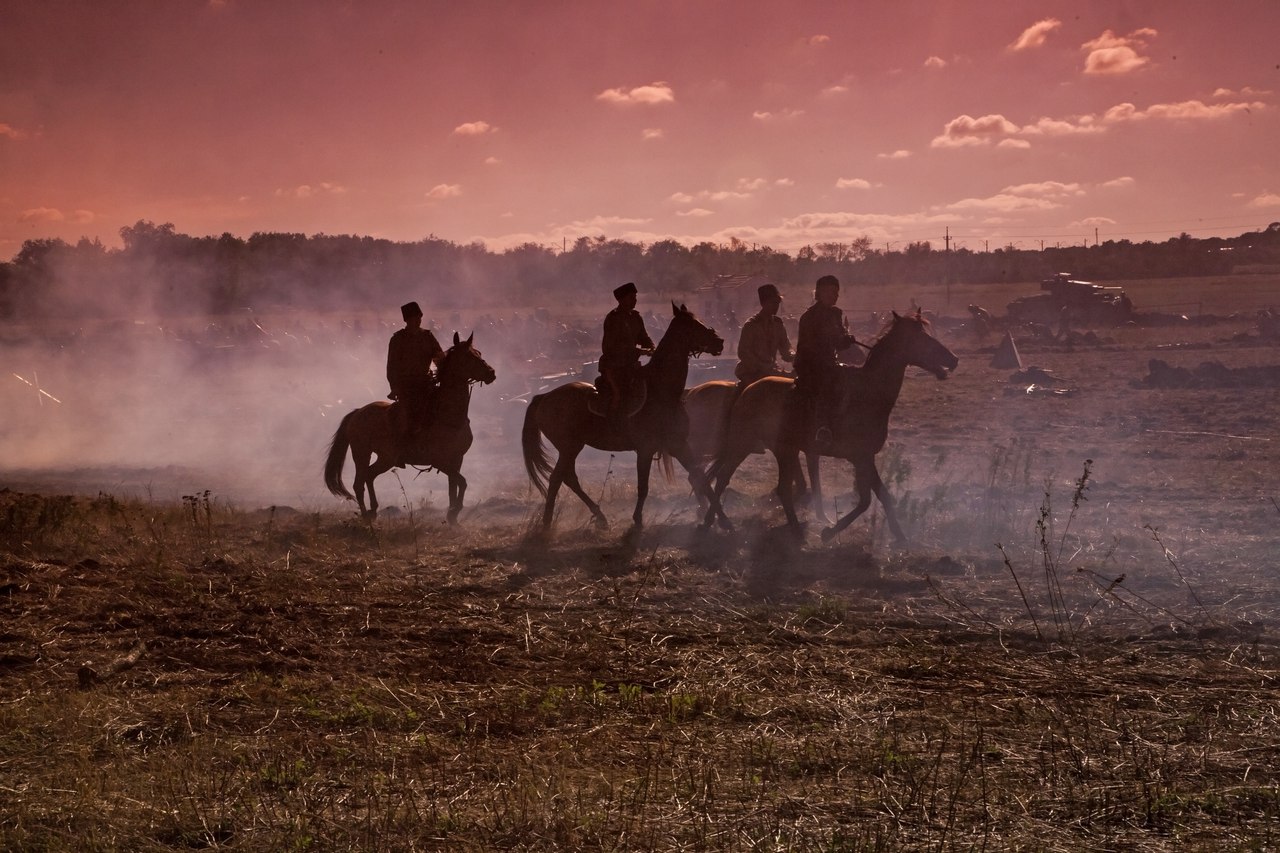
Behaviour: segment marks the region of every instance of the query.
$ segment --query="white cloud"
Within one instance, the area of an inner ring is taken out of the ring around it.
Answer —
[[[499,129],[482,120],[481,121],[467,122],[456,127],[453,132],[457,135],[472,136],[484,135],[495,132]]]
[[[1003,149],[1028,149],[1032,147],[1030,142],[1023,139],[1007,138],[1000,141],[996,147]]]
[[[1081,49],[1087,51],[1084,73],[1094,75],[1108,75],[1129,73],[1145,65],[1150,61],[1148,57],[1142,55],[1138,52],[1145,49],[1148,40],[1158,35],[1156,30],[1149,28],[1141,28],[1123,37],[1117,36],[1109,29],[1104,31],[1100,36],[1081,45]]]
[[[1032,124],[1026,125],[1019,129],[1020,134],[1027,135],[1062,136],[1103,132],[1103,128],[1096,124],[1093,116],[1080,116],[1071,120],[1057,119],[1042,117]]]
[[[1079,227],[1098,227],[1115,225],[1116,221],[1110,218],[1101,216],[1095,216],[1081,219],[1068,225],[1068,229],[1073,229]]]
[[[629,89],[619,88],[607,89],[596,96],[598,100],[621,105],[633,105],[637,104],[654,105],[675,102],[675,97],[672,88],[664,82],[654,82],[654,83]]]
[[[15,140],[26,138],[26,134],[18,129],[7,123],[0,122],[0,137],[5,137]]]
[[[723,201],[744,200],[752,197],[751,192],[727,191],[703,191],[698,194],[698,198],[708,199],[712,201]]]
[[[765,178],[758,178],[752,179],[742,178],[737,181],[737,189],[744,192],[750,192],[762,189],[769,183]]]
[[[688,204],[694,202],[694,197],[687,193],[677,192],[668,197],[668,201],[677,204]]]
[[[682,211],[677,211],[676,215],[682,217],[704,217],[713,215],[713,211],[703,208],[693,208],[693,209]]]
[[[1083,195],[1084,191],[1078,183],[1064,183],[1056,181],[1045,181],[1036,183],[1027,183],[1008,186],[1002,189],[1001,193],[1029,196],[1076,196]]]
[[[924,67],[932,69],[940,69],[948,66],[946,60],[938,56],[934,55],[927,58],[923,63]]]
[[[1060,203],[1044,198],[1035,198],[1004,192],[984,198],[968,198],[942,206],[940,209],[956,211],[994,211],[1002,213],[1051,210],[1063,207]]]
[[[805,110],[793,109],[786,109],[780,112],[760,111],[755,111],[752,115],[755,120],[765,122],[782,121],[791,120],[803,115]]]
[[[284,198],[291,197],[299,199],[308,199],[323,196],[334,196],[346,194],[347,190],[344,186],[329,182],[321,182],[317,184],[305,184],[289,189],[277,189],[274,194],[278,197]]]
[[[908,159],[911,155],[911,151],[904,149],[900,149],[887,153],[881,153],[877,154],[877,159],[891,159],[895,160],[900,159]]]
[[[646,128],[641,131],[642,139],[647,140],[656,140],[664,138],[665,134],[664,130],[660,128]]]
[[[775,186],[782,187],[791,187],[795,185],[795,180],[788,178],[780,178],[774,181]]]
[[[831,40],[830,36],[823,34],[820,34],[809,37],[808,43],[813,46],[828,44]]]
[[[443,183],[435,186],[425,194],[428,199],[439,200],[458,197],[462,194],[462,189],[460,185],[456,184],[444,184]]]
[[[494,156],[489,156],[484,160],[484,164],[492,166],[501,164],[502,161],[498,158]]]
[[[1009,45],[1008,50],[1017,52],[1040,47],[1044,44],[1050,34],[1061,26],[1061,21],[1055,18],[1045,18],[1026,28],[1013,43]]]
[[[1127,188],[1135,185],[1136,181],[1133,177],[1127,176],[1124,176],[1106,181],[1100,184],[1101,187],[1108,188]]]
[[[1215,104],[1206,104],[1198,100],[1191,100],[1182,102],[1163,104],[1154,104],[1143,110],[1138,110],[1132,103],[1122,103],[1108,109],[1101,119],[1104,123],[1113,124],[1130,121],[1141,121],[1151,119],[1169,119],[1173,120],[1186,119],[1218,119],[1237,114],[1266,109],[1267,105],[1262,102],[1235,102]]]
[[[848,93],[850,90],[847,85],[839,84],[835,84],[822,89],[821,93],[825,96],[834,96]]]
[[[45,223],[64,222],[66,218],[60,209],[54,208],[40,207],[23,210],[18,216],[17,221],[21,223]]]
[[[1271,90],[1259,90],[1249,86],[1246,86],[1237,91],[1221,87],[1214,90],[1213,97],[1216,98],[1253,97],[1264,97],[1272,94]]]
[[[1017,133],[1020,128],[1002,115],[992,114],[976,118],[965,114],[951,120],[944,126],[943,133],[931,141],[931,147],[959,147],[989,144],[1000,139]]]
[[[1280,207],[1280,194],[1269,192],[1264,192],[1249,201],[1246,206],[1250,208],[1261,208]]]
[[[871,189],[871,183],[865,179],[859,178],[838,178],[835,183],[836,188],[841,189]]]

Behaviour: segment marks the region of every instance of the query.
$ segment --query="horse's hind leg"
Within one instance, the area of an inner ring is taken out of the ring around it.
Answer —
[[[544,529],[550,528],[553,516],[556,499],[561,484],[566,484],[587,506],[597,524],[607,528],[608,523],[600,508],[587,494],[580,485],[575,469],[576,459],[583,446],[579,444],[576,448],[560,449],[560,454],[548,480],[547,493],[543,522]]]
[[[463,507],[463,500],[467,487],[467,481],[460,472],[452,472],[448,474],[449,488],[449,507],[446,520],[451,525],[456,523],[459,514]]]

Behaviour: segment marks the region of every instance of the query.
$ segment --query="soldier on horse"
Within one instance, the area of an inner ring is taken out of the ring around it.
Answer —
[[[601,357],[598,364],[601,380],[598,384],[601,391],[607,395],[607,418],[614,429],[621,429],[629,413],[627,409],[634,397],[636,383],[640,376],[640,355],[653,355],[655,346],[647,331],[642,317],[636,309],[637,289],[635,283],[629,282],[614,289],[612,293],[619,304],[606,315],[604,322]]]
[[[794,360],[789,338],[784,324],[778,313],[783,299],[776,285],[768,283],[760,286],[757,291],[761,309],[743,324],[737,347],[738,363],[735,368],[735,375],[743,388],[763,377],[785,375],[778,367],[778,359],[788,363]]]
[[[423,313],[417,302],[409,302],[400,308],[406,326],[394,333],[389,341],[386,374],[390,389],[389,398],[398,402],[396,423],[402,439],[400,444],[406,455],[427,421],[432,396],[437,381],[431,367],[438,364],[446,354],[432,332],[422,327]],[[396,467],[404,467],[405,459],[396,459]]]

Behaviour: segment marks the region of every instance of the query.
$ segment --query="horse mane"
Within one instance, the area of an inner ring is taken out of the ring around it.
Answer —
[[[897,315],[891,314],[890,318],[882,324],[881,328],[878,330],[868,346],[871,347],[878,343],[886,337],[896,324],[897,319],[913,319],[919,321],[927,332],[931,329],[931,323],[918,309],[915,314]]]

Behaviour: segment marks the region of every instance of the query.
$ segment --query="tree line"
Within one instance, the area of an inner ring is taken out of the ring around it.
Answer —
[[[173,225],[141,221],[121,229],[121,248],[107,248],[96,238],[71,244],[59,239],[27,240],[12,260],[0,264],[0,319],[25,320],[53,317],[113,317],[149,311],[158,315],[214,315],[251,310],[359,311],[420,298],[438,309],[463,308],[493,310],[583,303],[583,294],[607,294],[616,285],[630,279],[641,283],[647,293],[681,299],[720,275],[759,275],[782,285],[807,284],[830,273],[847,283],[959,284],[1038,280],[1061,270],[1094,281],[1216,275],[1280,264],[1280,222],[1231,238],[1194,238],[1185,233],[1161,242],[1106,241],[1094,245],[1025,249],[1012,245],[980,252],[965,248],[942,250],[927,241],[909,243],[900,250],[876,249],[867,237],[802,247],[794,255],[736,240],[687,246],[671,239],[644,244],[602,237],[581,237],[565,248],[528,243],[496,253],[479,242],[461,244],[431,235],[417,242],[398,242],[365,236],[258,232],[246,239],[231,235],[195,237],[177,232]]]

